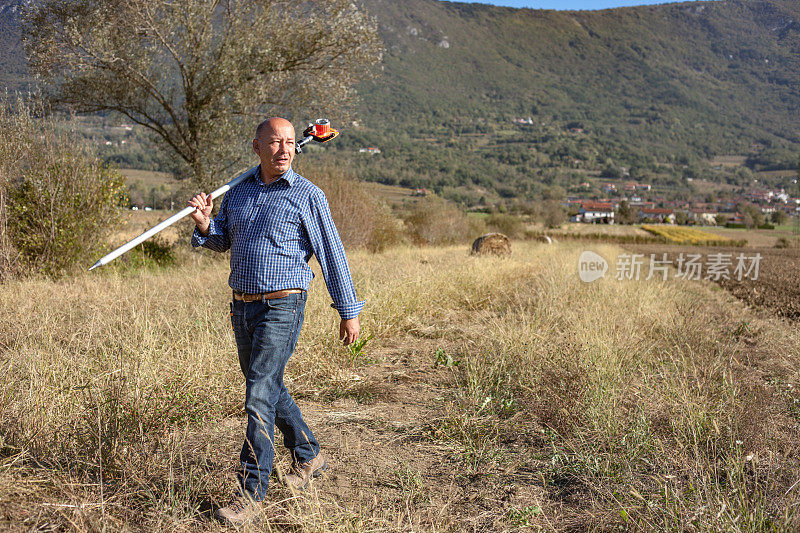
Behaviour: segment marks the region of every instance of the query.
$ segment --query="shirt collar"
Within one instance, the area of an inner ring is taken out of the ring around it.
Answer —
[[[295,183],[296,174],[291,167],[284,174],[281,178],[286,180],[289,185],[291,186]]]
[[[274,183],[282,179],[286,181],[290,187],[294,184],[297,175],[290,166],[290,168],[272,183]],[[263,184],[260,177],[261,165],[258,165],[256,171],[253,176],[257,181]]]

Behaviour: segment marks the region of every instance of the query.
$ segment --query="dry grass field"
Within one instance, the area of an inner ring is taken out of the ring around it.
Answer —
[[[109,236],[109,242],[112,247],[120,246],[178,212],[167,210],[154,210],[150,211],[140,210],[134,211],[125,209],[122,213],[122,220],[119,229]],[[184,237],[187,243],[194,226],[189,217],[177,223],[158,234],[158,238],[169,243],[174,243]]]
[[[126,179],[128,183],[137,181],[146,187],[158,187],[162,185],[175,189],[179,188],[181,184],[173,178],[171,174],[163,172],[159,172],[146,170],[121,168],[120,172]]]
[[[756,247],[760,248],[767,247],[774,247],[780,238],[793,239],[793,232],[789,229],[781,229],[777,228],[773,230],[747,229],[730,228],[710,226],[705,226],[700,229],[708,232],[713,233],[721,237],[736,240],[747,240],[747,247]]]
[[[639,226],[615,224],[610,225],[604,224],[565,223],[557,230],[550,233],[558,233],[560,232],[574,234],[602,234],[612,236],[639,236],[646,237],[651,234],[643,230]]]
[[[362,315],[364,334],[373,337],[359,350],[347,350],[336,343],[337,320],[320,279],[312,284],[304,330],[287,372],[287,382],[330,459],[331,469],[304,493],[292,494],[277,481],[270,487],[269,519],[244,531],[583,531],[587,530],[746,531],[787,530],[799,528],[800,338],[795,322],[752,310],[708,282],[600,280],[586,285],[577,277],[577,259],[585,245],[515,243],[511,258],[472,258],[465,247],[394,249],[381,254],[351,253],[350,260],[359,295],[369,301]],[[0,530],[19,531],[223,531],[209,515],[229,498],[244,425],[243,388],[228,316],[227,263],[195,253],[180,266],[158,271],[115,271],[112,266],[65,281],[24,280],[0,285],[0,484]],[[612,262],[620,250],[605,244],[590,247]],[[289,458],[279,449],[277,471],[285,470]]]

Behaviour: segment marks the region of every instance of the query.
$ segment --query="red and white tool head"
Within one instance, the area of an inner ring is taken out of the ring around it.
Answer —
[[[302,153],[302,146],[313,140],[317,142],[324,143],[333,139],[339,135],[339,132],[331,127],[329,120],[322,118],[312,123],[304,130],[303,134],[304,138],[296,143],[296,153]]]

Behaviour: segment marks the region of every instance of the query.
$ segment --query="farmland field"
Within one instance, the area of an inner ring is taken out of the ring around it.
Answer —
[[[702,227],[702,230],[726,238],[737,240],[743,239],[747,241],[748,246],[761,248],[764,247],[774,247],[780,238],[793,239],[793,232],[791,227],[779,227],[773,230],[744,229],[710,226],[708,227]]]
[[[120,228],[113,233],[109,238],[110,244],[115,247],[123,244],[144,232],[177,212],[168,210],[154,210],[150,211],[142,210],[127,210],[122,212],[122,219]],[[192,222],[188,219],[176,224],[159,233],[159,237],[170,243],[174,243],[182,237],[188,238]]]
[[[718,284],[740,299],[757,308],[763,308],[778,315],[800,320],[800,249],[794,248],[785,249],[763,248],[744,249],[740,248],[708,247],[701,250],[706,257],[710,254],[728,254],[734,258],[743,253],[749,256],[760,254],[759,270],[756,279],[738,279],[732,275],[728,279],[720,278]],[[633,247],[637,252],[660,255],[666,252],[673,263],[679,254],[698,254],[698,247],[646,245]]]
[[[125,176],[127,183],[138,181],[145,187],[158,187],[163,185],[172,188],[177,188],[180,184],[169,173],[135,169],[128,169],[124,168],[119,170],[122,175]]]
[[[380,254],[352,252],[350,261],[359,295],[368,302],[362,315],[364,334],[373,337],[359,350],[347,350],[336,343],[337,320],[319,277],[312,285],[303,332],[285,379],[330,459],[331,469],[305,493],[293,494],[276,480],[269,490],[270,522],[247,531],[574,531],[599,530],[739,531],[790,530],[798,528],[799,365],[800,339],[794,322],[752,310],[709,282],[599,280],[583,284],[576,273],[583,245],[515,243],[510,258],[470,257],[466,246],[390,250]],[[65,281],[19,280],[0,286],[0,365],[7,377],[0,386],[0,530],[222,531],[209,514],[229,498],[244,426],[243,389],[228,316],[227,264],[200,255],[178,267],[149,271],[115,270],[112,265]],[[613,263],[623,250],[600,244],[592,248]],[[276,470],[286,471],[289,459],[282,448],[276,456]]]
[[[617,236],[621,235],[626,236],[636,235],[641,236],[648,236],[649,234],[638,226],[630,225],[624,225],[612,224],[614,225],[600,224],[566,223],[557,230],[551,232],[555,234],[562,233],[582,234],[586,233],[595,234],[603,234],[611,236]]]
[[[654,235],[664,237],[669,241],[676,244],[699,245],[726,245],[747,244],[742,241],[736,243],[732,240],[726,237],[721,237],[716,235],[693,227],[669,225],[658,225],[644,224],[642,229]]]

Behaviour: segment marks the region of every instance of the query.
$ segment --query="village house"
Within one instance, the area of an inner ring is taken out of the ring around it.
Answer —
[[[572,222],[595,223],[613,224],[615,214],[614,205],[611,203],[589,202],[583,202],[577,216],[572,217]]]
[[[778,191],[769,191],[770,198],[770,202],[776,202],[787,203],[791,200],[789,196],[783,188]]]
[[[694,208],[688,211],[689,220],[695,222],[696,224],[711,225],[716,225],[716,217],[718,213],[715,211],[704,209],[698,208]]]
[[[639,210],[638,217],[640,221],[651,220],[660,223],[674,224],[676,218],[675,213],[671,209],[655,208],[640,208]]]
[[[738,212],[732,213],[723,213],[726,217],[726,224],[744,224],[744,218],[742,214]]]
[[[642,184],[634,181],[630,181],[625,183],[624,188],[625,191],[635,192],[636,191],[647,191],[651,190],[651,186],[648,184]]]

